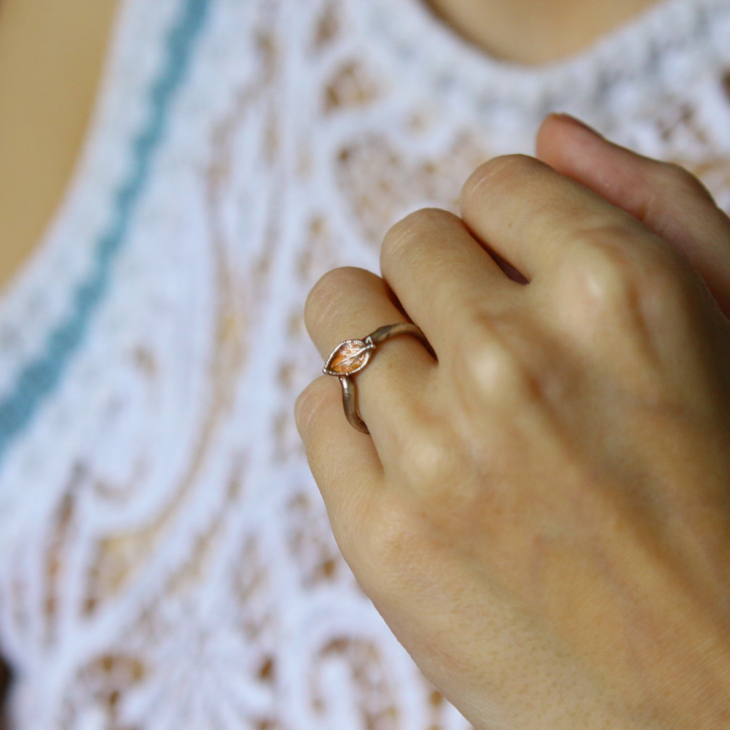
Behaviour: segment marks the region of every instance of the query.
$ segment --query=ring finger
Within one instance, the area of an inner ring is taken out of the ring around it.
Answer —
[[[436,362],[419,340],[411,336],[401,336],[379,345],[371,363],[353,377],[356,384],[360,415],[367,425],[383,465],[388,461],[389,450],[423,409],[423,401],[437,366]],[[381,326],[408,321],[391,300],[384,280],[367,270],[347,267],[331,271],[319,280],[310,293],[305,306],[305,321],[310,336],[325,361],[339,343],[349,339],[363,339]],[[343,429],[353,429],[346,419],[342,408],[341,422]],[[340,384],[332,377],[332,388],[340,389]]]

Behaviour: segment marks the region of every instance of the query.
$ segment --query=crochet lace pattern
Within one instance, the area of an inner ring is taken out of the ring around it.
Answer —
[[[337,548],[293,422],[293,400],[323,366],[303,327],[303,305],[310,287],[329,269],[349,264],[377,272],[380,241],[391,224],[419,207],[436,206],[457,212],[459,189],[475,167],[496,154],[531,153],[540,119],[553,109],[577,114],[609,137],[644,154],[681,163],[700,176],[727,211],[730,207],[730,1],[666,0],[565,62],[535,69],[496,61],[469,44],[412,0],[123,0],[88,141],[61,209],[35,252],[0,301],[0,644],[15,677],[10,705],[11,726],[28,730],[350,730],[466,730],[468,723],[425,679],[364,594]]]

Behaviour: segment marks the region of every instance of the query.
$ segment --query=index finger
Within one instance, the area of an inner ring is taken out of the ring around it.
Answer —
[[[466,182],[461,193],[461,216],[474,235],[513,266],[531,282],[535,277],[549,276],[559,269],[561,262],[575,254],[579,248],[609,239],[594,234],[604,232],[622,233],[611,238],[611,245],[623,246],[627,253],[672,253],[672,247],[628,212],[610,203],[598,194],[580,183],[559,173],[538,159],[520,154],[494,158],[477,169]]]

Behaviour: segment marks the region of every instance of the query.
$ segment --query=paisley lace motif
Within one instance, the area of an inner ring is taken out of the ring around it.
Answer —
[[[0,473],[3,549],[0,555],[0,640],[15,677],[10,710],[14,726],[26,730],[93,730],[373,728],[379,730],[466,730],[468,723],[423,677],[363,593],[339,552],[293,422],[293,400],[323,366],[304,329],[302,314],[307,292],[326,270],[347,264],[378,271],[378,247],[388,227],[412,210],[431,204],[457,212],[459,189],[477,164],[503,152],[530,152],[542,114],[554,108],[582,115],[600,130],[648,155],[679,162],[699,174],[727,211],[730,205],[730,2],[667,2],[564,66],[528,71],[480,57],[412,0],[216,0],[178,96],[102,303],[64,377],[8,453]],[[0,304],[0,389],[5,389],[64,312],[110,204],[109,192],[123,175],[132,138],[162,60],[163,38],[188,0],[125,1],[92,138],[72,190],[49,236]]]

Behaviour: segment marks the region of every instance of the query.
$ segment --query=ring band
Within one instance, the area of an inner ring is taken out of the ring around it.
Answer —
[[[352,376],[366,367],[377,347],[384,342],[395,337],[408,334],[416,337],[421,341],[431,354],[435,354],[422,331],[416,325],[409,323],[399,323],[381,327],[362,340],[347,340],[339,344],[329,357],[323,369],[323,373],[338,377],[342,388],[344,410],[348,421],[354,428],[363,433],[369,434],[369,430],[359,414],[357,406],[357,392],[355,383]]]

